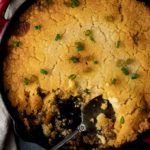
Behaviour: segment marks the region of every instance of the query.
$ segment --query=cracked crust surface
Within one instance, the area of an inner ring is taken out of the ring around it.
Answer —
[[[149,84],[150,76],[150,37],[150,10],[143,4],[134,0],[94,0],[81,0],[80,6],[76,8],[70,8],[65,6],[62,0],[55,0],[54,3],[44,10],[39,10],[36,3],[26,11],[20,19],[29,23],[30,27],[26,33],[22,36],[12,35],[8,42],[8,46],[11,47],[13,41],[20,41],[20,46],[16,48],[10,48],[4,63],[4,81],[6,90],[9,90],[8,96],[13,106],[17,108],[20,113],[25,111],[28,115],[35,114],[43,119],[36,119],[35,124],[40,124],[45,126],[44,131],[48,135],[51,126],[49,122],[53,113],[56,113],[57,109],[54,104],[56,93],[60,94],[59,89],[64,93],[60,96],[65,97],[83,95],[85,103],[99,95],[103,95],[103,98],[108,100],[112,105],[115,111],[115,121],[111,128],[115,134],[115,138],[106,138],[106,142],[100,134],[100,138],[106,145],[118,147],[127,142],[134,141],[139,134],[150,128],[149,118],[150,116],[150,82]],[[134,60],[128,67],[130,73],[137,73],[141,76],[136,80],[132,80],[130,76],[125,76],[115,64],[119,59],[126,60],[130,58]],[[82,41],[85,45],[85,50],[78,53],[75,51],[74,42]],[[98,118],[97,126],[101,127],[112,123],[103,116]],[[92,30],[95,42],[90,41],[83,33],[87,30]],[[74,64],[67,59],[72,56],[76,56],[80,58],[80,63]],[[25,86],[21,83],[24,78],[28,78],[31,82],[29,85]],[[38,88],[42,89],[42,93],[47,93],[43,100],[38,94]],[[63,35],[61,41],[55,41],[55,36],[59,33]],[[39,73],[41,68],[48,70],[48,75],[43,75]],[[77,74],[76,80],[69,80],[68,77],[71,74]],[[84,96],[83,92],[86,88],[90,89],[90,94]],[[120,48],[116,48],[115,44],[119,40],[122,42]],[[112,78],[117,78],[117,84],[113,85],[111,83]],[[41,25],[41,30],[35,30],[34,25]],[[124,117],[124,124],[120,123],[121,117]],[[92,60],[98,60],[99,64],[94,64]]]

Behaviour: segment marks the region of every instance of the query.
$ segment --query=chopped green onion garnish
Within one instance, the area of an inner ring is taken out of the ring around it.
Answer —
[[[28,85],[29,84],[29,80],[28,79],[24,79],[23,82],[24,85]]]
[[[111,82],[114,86],[117,82],[117,79],[115,78],[113,78]]]
[[[40,30],[41,29],[41,25],[37,25],[33,27],[36,29],[34,30]]]
[[[139,78],[139,74],[136,73],[132,73],[131,76],[132,81],[133,80]]]
[[[61,34],[57,34],[55,38],[55,41],[61,40],[62,36]]]
[[[93,32],[91,30],[87,30],[84,32],[85,36],[88,36],[91,41],[96,42],[93,36]]]
[[[75,74],[71,74],[68,78],[71,80],[72,80],[76,79],[76,75]]]
[[[13,41],[12,44],[14,48],[15,48],[19,47],[21,43],[19,42],[21,41]]]
[[[80,4],[79,0],[71,0],[71,7],[74,8],[79,6]]]
[[[76,49],[75,47],[76,51],[78,51],[79,52],[84,50],[84,48],[85,48],[83,43],[79,42],[76,42],[75,45]]]
[[[127,68],[126,67],[122,67],[121,70],[125,75],[129,75],[129,72]]]
[[[68,59],[74,63],[78,63],[79,62],[79,58],[74,56],[73,56]]]
[[[96,60],[93,61],[94,64],[98,64],[99,62]]]
[[[117,48],[120,48],[121,44],[121,41],[119,39],[115,44],[116,49]]]
[[[120,124],[124,124],[125,122],[125,120],[123,116],[120,118]]]
[[[70,2],[64,2],[64,5],[68,6],[66,7],[70,7],[74,8],[79,6],[80,4],[79,0],[70,0]]]
[[[46,75],[48,74],[48,71],[44,69],[41,69],[40,72],[41,74]]]
[[[92,92],[90,90],[86,88],[84,91],[86,94],[90,94]]]

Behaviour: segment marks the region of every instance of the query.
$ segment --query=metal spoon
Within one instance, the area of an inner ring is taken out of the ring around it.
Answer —
[[[49,150],[58,150],[60,148],[66,143],[72,139],[79,133],[87,131],[91,133],[92,134],[96,134],[97,132],[96,128],[95,123],[96,118],[101,112],[104,113],[102,109],[100,107],[103,101],[102,97],[100,96],[98,97],[97,97],[93,99],[87,104],[81,108],[81,119],[82,119],[81,123],[73,133],[69,135],[63,140],[52,148]]]

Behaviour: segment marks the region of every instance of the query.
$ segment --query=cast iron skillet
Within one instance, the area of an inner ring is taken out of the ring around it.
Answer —
[[[36,1],[34,0],[27,0],[16,10],[15,15],[8,20],[5,20],[4,17],[5,12],[7,7],[10,2],[10,0],[0,0],[0,90],[2,98],[3,101],[12,119],[16,133],[19,137],[21,137],[24,141],[32,143],[35,143],[47,149],[50,149],[51,147],[48,143],[47,139],[45,137],[42,133],[42,129],[41,128],[37,128],[33,129],[30,133],[26,130],[22,122],[20,121],[19,116],[19,115],[16,110],[11,105],[8,99],[7,98],[5,90],[4,92],[3,83],[3,72],[2,67],[3,69],[2,63],[4,58],[7,54],[5,44],[11,32],[11,28],[15,23],[16,25],[16,20],[18,20],[19,16],[31,5]],[[140,150],[144,149],[146,150],[150,149],[150,136],[149,138],[145,138],[149,135],[150,135],[150,131],[148,131],[139,136],[139,137],[136,141],[128,144],[123,145],[120,149],[125,150]],[[82,142],[79,149],[91,150],[92,148],[88,147],[90,146],[83,145],[83,143]],[[150,6],[150,1],[148,0],[143,0],[146,4]],[[113,150],[113,148],[109,148],[109,150]],[[70,149],[68,146],[67,149]],[[23,1],[25,0],[21,0]]]

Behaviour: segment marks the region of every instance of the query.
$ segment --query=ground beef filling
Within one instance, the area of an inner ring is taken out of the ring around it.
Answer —
[[[26,98],[29,102],[31,98],[36,99],[36,102],[33,107],[31,102],[31,105],[26,107],[28,108],[22,112],[20,116],[21,120],[23,120],[29,132],[33,130],[34,127],[34,132],[37,132],[36,127],[38,131],[40,127],[42,129],[43,135],[47,137],[49,144],[52,146],[56,144],[62,140],[68,135],[75,131],[81,122],[81,107],[84,103],[83,102],[83,97],[79,96],[72,96],[67,99],[62,99],[62,96],[58,95],[53,97],[54,99],[51,103],[49,93],[39,88],[36,89],[37,94],[36,96],[32,93],[33,94],[30,98],[30,93],[26,91]],[[111,104],[110,104],[108,100],[103,100],[101,96],[99,96],[99,100],[101,100],[101,105],[99,106],[101,110],[101,112],[98,116],[94,116],[97,118],[93,118],[96,128],[96,135],[91,135],[91,134],[87,132],[79,134],[78,135],[75,140],[70,140],[69,144],[75,147],[82,143],[82,145],[87,145],[91,146],[96,147],[100,144],[99,140],[101,141],[102,147],[105,147],[106,143],[112,139],[112,141],[115,137],[115,133],[113,132],[115,119],[115,114]],[[48,108],[42,108],[43,103],[47,100],[47,96],[50,102],[47,104]],[[62,93],[60,92],[62,91],[58,90],[56,93]],[[80,139],[79,141],[76,139]]]

